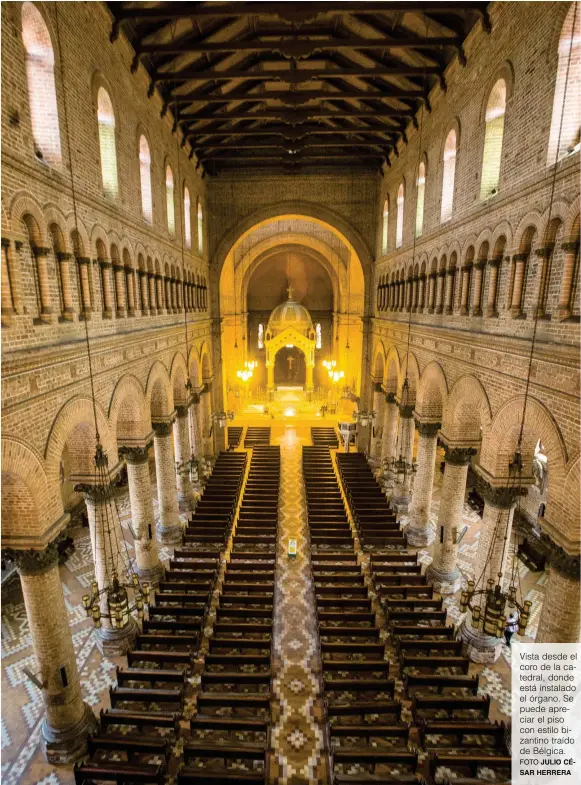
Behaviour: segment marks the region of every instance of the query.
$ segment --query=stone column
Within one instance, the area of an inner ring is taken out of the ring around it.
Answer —
[[[539,643],[555,642],[559,643],[576,642],[580,640],[580,565],[579,556],[570,556],[550,541],[550,560],[549,577],[545,590],[545,596],[540,618],[536,640]]]
[[[159,519],[157,525],[157,536],[160,542],[167,544],[176,544],[182,542],[182,527],[179,512],[171,433],[172,433],[172,418],[166,421],[153,423],[154,433],[154,448],[155,456]]]
[[[95,570],[95,579],[100,591],[110,585],[109,580],[114,570],[123,582],[127,580],[129,565],[126,560],[126,553],[123,533],[118,516],[112,514],[112,490],[110,486],[104,492],[101,487],[89,485],[76,485],[74,490],[83,492],[87,510]],[[113,657],[124,655],[133,645],[138,629],[134,617],[130,616],[129,623],[122,629],[113,628],[109,619],[102,618],[101,627],[95,631],[97,645],[104,656]],[[107,612],[106,596],[102,596],[101,613]]]
[[[190,477],[189,466],[189,461],[192,454],[190,443],[188,421],[188,406],[179,406],[176,406],[176,418],[173,424],[173,430],[177,487],[178,498],[179,502],[184,504],[192,510],[195,503],[195,499]]]
[[[127,467],[128,483],[135,551],[135,571],[142,579],[151,583],[156,582],[163,572],[163,567],[159,559],[154,535],[155,531],[155,520],[148,460],[148,446],[142,447],[120,447],[119,454],[125,457]]]
[[[131,317],[135,316],[136,309],[135,304],[135,293],[133,281],[134,276],[134,272],[132,268],[126,266],[125,271],[127,297],[127,315]]]
[[[15,257],[19,253],[22,246],[22,242],[18,240],[14,241],[14,248],[16,255],[13,251],[11,243],[8,239],[2,238],[2,249],[3,247],[6,266],[6,271],[9,281],[11,297],[11,303],[15,312],[20,315],[23,311],[21,293],[20,259]]]
[[[440,270],[437,275],[438,275],[437,280],[436,303],[435,312],[437,314],[442,314],[443,312],[444,291],[446,274],[446,270]]]
[[[113,267],[115,279],[116,307],[116,318],[123,318],[125,315],[125,269],[122,264],[114,263]]]
[[[53,310],[49,282],[47,260],[50,249],[46,247],[33,247],[32,250],[34,256],[37,269],[40,303],[40,317],[41,321],[50,320]]]
[[[561,243],[561,248],[564,252],[560,291],[557,312],[557,318],[561,321],[571,317],[571,294],[576,265],[576,261],[579,253],[579,239],[574,239]]]
[[[139,281],[139,286],[141,305],[141,311],[142,315],[147,315],[149,311],[148,304],[148,284],[147,273],[141,270],[138,271]]]
[[[156,306],[158,315],[163,314],[164,305],[163,294],[163,277],[159,274],[155,274],[156,292]]]
[[[149,311],[151,315],[155,315],[157,313],[156,296],[156,283],[155,276],[153,273],[147,272],[149,295],[148,299],[149,303]]]
[[[468,315],[468,308],[470,284],[470,277],[472,268],[472,264],[470,263],[462,266],[462,277],[461,296],[460,315]]]
[[[504,574],[507,564],[515,503],[518,489],[505,487],[493,487],[479,476],[477,486],[485,501],[475,566],[474,578],[477,590],[485,588],[489,578],[496,583],[502,573],[501,586],[506,590],[510,582],[510,576]],[[504,640],[488,635],[481,630],[476,630],[471,626],[470,611],[461,626],[461,637],[464,643],[463,651],[473,662],[490,664],[496,662],[501,654]]]
[[[58,547],[56,540],[41,551],[8,551],[6,555],[15,562],[20,576],[25,609],[36,662],[36,677],[39,683],[45,708],[45,715],[41,730],[46,758],[50,764],[69,764],[86,754],[88,735],[97,732],[97,720],[89,706],[83,702],[80,682],[58,565]]]
[[[399,443],[397,458],[401,455],[406,462],[411,465],[413,456],[414,432],[413,406],[399,406]],[[411,500],[411,470],[400,482],[396,476],[396,483],[391,501],[397,512],[407,513]]]
[[[462,523],[468,467],[471,457],[476,451],[471,448],[447,448],[445,454],[446,460],[437,530],[439,537],[435,550],[434,559],[426,572],[427,579],[433,582],[435,590],[441,594],[453,594],[460,588],[462,576],[457,566],[458,539]]]
[[[213,431],[212,411],[211,400],[211,392],[205,389],[200,396],[200,405],[199,409],[200,415],[200,429],[202,445],[202,452],[204,457],[208,458],[212,458],[214,454],[213,443],[213,437],[210,432]]]
[[[92,310],[91,296],[90,281],[89,277],[91,260],[87,257],[78,257],[77,262],[79,274],[81,293],[81,314],[84,319],[90,319]]]
[[[502,261],[502,257],[490,260],[488,264],[490,269],[489,283],[488,288],[488,298],[486,316],[489,318],[498,317],[497,304],[497,289],[499,268]]]
[[[411,311],[413,302],[413,276],[408,276],[406,283],[406,294],[405,311],[410,312]]]
[[[410,511],[410,521],[405,530],[409,544],[415,547],[423,547],[431,544],[435,537],[435,527],[430,522],[430,513],[432,500],[437,444],[437,436],[441,423],[427,423],[417,422],[419,434],[417,468]]]
[[[454,285],[456,270],[455,268],[449,268],[446,273],[446,282],[445,305],[445,314],[449,315],[453,313],[453,303]]]
[[[419,282],[419,276],[414,276],[412,280],[411,305],[412,312],[416,313],[418,306]]]
[[[193,393],[191,401],[191,419],[189,420],[190,426],[189,436],[192,453],[198,458],[202,455],[201,419],[200,410],[200,395],[197,393]]]
[[[435,309],[435,291],[437,274],[433,272],[429,274],[427,311],[429,314],[433,314]]]
[[[375,423],[371,429],[371,434],[369,456],[374,465],[380,464],[381,460],[382,435],[383,423],[379,416],[382,411],[382,406],[384,394],[380,383],[374,383],[372,411],[376,413]]]
[[[478,261],[474,266],[474,301],[472,306],[471,315],[474,316],[482,316],[482,295],[483,273],[485,266],[485,261]]]
[[[101,283],[103,295],[103,307],[102,318],[109,319],[112,317],[113,309],[112,290],[111,271],[111,264],[105,260],[99,260],[99,262],[101,273]]]
[[[425,274],[421,274],[419,278],[419,290],[417,311],[421,313],[424,311],[425,306],[426,284],[426,278]]]
[[[63,306],[60,321],[73,321],[73,315],[74,311],[72,303],[72,295],[70,281],[70,260],[72,257],[72,253],[58,252],[56,254],[59,266]]]
[[[548,246],[536,249],[535,253],[539,260],[540,269],[538,277],[539,283],[537,302],[535,309],[537,318],[546,318],[546,304],[548,284],[549,263],[553,252],[554,246],[550,245]]]
[[[11,281],[10,277],[7,257],[10,244],[10,240],[2,237],[1,242],[2,255],[1,253],[1,274],[0,283],[1,287],[0,291],[1,295],[1,313],[2,325],[9,325],[13,314],[15,310],[13,306]]]
[[[525,267],[528,256],[527,251],[513,255],[514,271],[514,276],[511,297],[510,311],[513,318],[519,318],[523,316],[522,307],[522,298]]]
[[[397,439],[398,423],[398,416],[399,412],[395,394],[396,393],[390,392],[386,394],[385,403],[385,410],[382,440],[382,449],[381,453],[382,467],[384,463],[395,457],[395,452]],[[386,476],[391,477],[391,472],[386,470]]]

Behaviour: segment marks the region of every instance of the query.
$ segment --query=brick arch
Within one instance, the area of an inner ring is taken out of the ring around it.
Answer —
[[[442,415],[448,396],[448,387],[445,375],[443,370],[439,363],[432,360],[424,369],[420,377],[416,398],[415,410],[418,415],[423,418],[428,418],[437,421],[442,421]]]
[[[207,343],[205,342],[200,346],[199,358],[200,356],[199,364],[202,381],[204,382],[210,379],[212,375],[211,357],[209,348]]]
[[[125,375],[118,381],[113,392],[109,408],[109,420],[111,431],[115,433],[119,445],[129,446],[137,442],[141,442],[151,433],[151,419],[146,404],[145,396],[142,386],[136,377],[129,375]]]
[[[536,230],[537,237],[542,236],[543,220],[541,215],[536,211],[531,211],[522,218],[514,234],[514,252],[517,253],[521,250],[521,246],[524,237],[529,229],[532,227]]]
[[[493,476],[502,477],[508,475],[508,464],[515,452],[523,414],[524,396],[517,396],[504,403],[497,412],[490,428],[483,438],[480,460],[481,465]],[[543,444],[548,461],[549,469],[553,468],[553,474],[563,476],[567,457],[564,441],[555,420],[547,407],[536,399],[529,396],[526,407],[526,413],[523,433],[522,456],[524,473],[532,472],[532,463],[535,447],[539,439]]]
[[[174,410],[174,402],[172,385],[171,380],[166,368],[160,361],[156,361],[152,366],[149,372],[146,385],[145,406],[151,417],[166,417]]]
[[[196,348],[192,347],[190,351],[188,362],[189,377],[194,387],[199,387],[201,379],[200,374],[200,370],[198,360],[198,353]]]
[[[386,362],[386,377],[385,384],[387,392],[390,392],[396,394],[400,386],[401,365],[399,356],[395,347],[391,347],[387,353]]]
[[[480,250],[486,242],[488,244],[488,248],[492,248],[492,231],[487,228],[480,232],[480,233],[475,244],[475,248],[477,252],[478,257],[480,257]]]
[[[31,230],[27,216],[31,217],[35,225],[32,234],[36,235],[31,238],[38,247],[47,247],[47,227],[42,209],[38,202],[28,193],[22,191],[16,193],[12,200],[9,211],[10,219],[13,227],[19,226],[21,221],[25,221]]]
[[[67,236],[70,238],[73,232],[77,231],[81,246],[83,250],[83,254],[89,256],[91,245],[89,235],[83,222],[79,219],[75,220],[74,213],[70,212],[66,217]]]
[[[90,242],[94,257],[98,258],[98,244],[100,241],[108,253],[109,245],[109,241],[106,230],[99,224],[95,224],[92,229]]]
[[[491,409],[487,394],[479,380],[475,376],[467,375],[457,380],[452,389],[445,407],[441,430],[442,434],[451,445],[475,446],[481,442],[481,435],[487,431],[492,421]]]
[[[548,499],[546,515],[550,520],[561,521],[565,530],[569,532],[570,538],[578,542],[579,538],[579,530],[578,525],[580,514],[580,505],[581,469],[579,455],[574,460],[570,461],[565,471],[562,493],[559,493],[559,488],[555,489],[555,494],[551,493]],[[549,465],[549,489],[551,477]]]
[[[170,377],[173,393],[174,405],[184,405],[186,402],[186,393],[187,367],[185,359],[181,352],[177,352],[172,360],[170,372]]]
[[[513,247],[513,235],[511,226],[507,221],[503,221],[496,226],[492,234],[490,246],[493,251],[501,236],[505,236],[505,248],[509,249]]]
[[[12,225],[5,207],[4,200],[0,198],[1,221],[2,233],[11,231]]]
[[[579,195],[571,204],[568,209],[564,224],[564,237],[577,239],[579,234],[579,219],[581,208],[580,199]]]
[[[58,206],[50,203],[45,205],[43,212],[44,212],[44,224],[49,227],[49,231],[51,231],[51,227],[56,226],[63,237],[63,247],[56,250],[69,253],[71,251],[69,237],[69,232],[66,218]]]
[[[376,382],[383,382],[385,371],[385,364],[384,360],[385,354],[385,350],[382,342],[378,341],[375,347],[373,363],[372,365],[373,371],[372,376]]]
[[[462,261],[466,261],[466,256],[471,246],[474,249],[477,245],[478,238],[477,238],[476,234],[470,234],[464,242],[461,252],[457,252],[457,259]],[[451,246],[450,253],[451,256],[453,250],[456,250],[455,243]]]
[[[16,547],[36,545],[37,547],[54,535],[53,527],[61,519],[64,526],[62,501],[58,483],[53,486],[49,483],[42,460],[33,449],[15,437],[2,436],[2,545]]]
[[[61,409],[55,418],[48,436],[45,451],[46,472],[49,487],[58,488],[60,463],[65,444],[68,448],[71,460],[71,477],[90,477],[94,475],[95,428],[93,402],[90,398],[76,397],[69,400]],[[97,421],[101,443],[109,459],[109,468],[113,469],[118,463],[117,443],[106,416],[99,404],[96,404]]]

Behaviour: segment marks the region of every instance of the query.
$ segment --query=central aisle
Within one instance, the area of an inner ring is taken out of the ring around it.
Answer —
[[[324,776],[322,761],[323,735],[320,724],[315,718],[315,703],[320,690],[320,668],[314,595],[312,583],[305,497],[302,470],[302,443],[310,443],[310,439],[300,439],[294,427],[288,426],[282,438],[273,435],[272,443],[281,443],[281,489],[279,507],[279,533],[277,547],[277,570],[275,584],[274,663],[274,692],[280,703],[280,714],[273,727],[273,743],[281,782],[313,782]],[[298,552],[296,557],[288,557],[288,539],[297,539]]]

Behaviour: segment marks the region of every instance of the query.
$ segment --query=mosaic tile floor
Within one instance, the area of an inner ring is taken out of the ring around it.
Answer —
[[[304,501],[301,468],[301,444],[310,444],[310,429],[302,423],[287,429],[283,423],[272,424],[272,443],[281,443],[282,470],[280,535],[278,546],[280,559],[277,576],[274,647],[275,691],[281,709],[273,714],[273,737],[277,774],[285,785],[326,779],[326,760],[323,730],[320,724],[321,710],[318,698],[320,665],[318,661],[309,555],[306,547]],[[39,691],[25,677],[23,667],[35,668],[19,582],[16,577],[2,591],[2,707],[1,738],[2,760],[1,774],[3,785],[73,785],[72,767],[55,767],[45,762],[40,745],[42,702]],[[114,679],[116,660],[103,660],[94,643],[90,623],[85,617],[81,600],[92,575],[91,554],[88,530],[75,530],[75,552],[60,570],[84,697],[96,713],[108,704],[108,688]],[[510,649],[504,646],[502,658],[493,667],[471,666],[482,678],[481,692],[492,697],[491,719],[507,720],[510,712]],[[460,547],[460,568],[469,575],[477,548],[481,518],[466,504],[464,519],[468,529]],[[528,571],[524,565],[519,568],[523,595],[536,603],[529,631],[536,635],[546,575]],[[461,619],[457,596],[446,599],[451,621],[456,625]],[[439,506],[441,477],[437,474],[431,518],[436,522]],[[299,540],[299,554],[294,561],[286,556],[288,541],[292,536]],[[129,516],[128,498],[125,494],[119,500],[123,525],[127,528]],[[431,547],[420,550],[420,562],[427,564],[432,560]],[[162,548],[159,555],[165,560],[170,557],[170,549]]]

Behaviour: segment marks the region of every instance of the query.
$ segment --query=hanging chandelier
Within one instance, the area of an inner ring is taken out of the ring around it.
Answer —
[[[251,361],[245,360],[243,368],[237,371],[237,377],[243,382],[247,382],[253,377],[254,370],[257,366],[257,361]]]
[[[411,462],[407,456],[412,455],[413,449],[413,445],[410,441],[411,437],[408,429],[402,426],[398,435],[398,443],[396,447],[396,452],[397,458],[394,456],[387,461],[387,467],[395,477],[398,484],[404,484],[413,475],[417,472],[417,463],[412,457]],[[410,401],[410,392],[409,381],[406,375],[402,388],[402,393],[399,406],[400,416],[400,420],[404,415],[411,416],[413,407]]]
[[[136,612],[139,620],[143,619],[144,611],[149,602],[150,583],[146,582],[141,583],[137,574],[131,568],[125,538],[121,549],[117,533],[121,528],[114,492],[108,468],[108,458],[99,442],[97,433],[97,442],[94,460],[95,468],[95,481],[91,488],[91,493],[99,503],[95,505],[95,535],[103,544],[103,561],[105,568],[105,573],[101,588],[94,577],[91,583],[91,593],[83,595],[82,600],[87,616],[92,618],[95,628],[101,628],[103,619],[109,620],[112,628],[119,630],[124,629],[130,622],[132,613]]]

